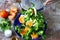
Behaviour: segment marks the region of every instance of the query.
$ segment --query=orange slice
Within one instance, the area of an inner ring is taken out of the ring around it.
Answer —
[[[25,28],[26,33],[29,29],[29,27],[25,27]]]
[[[23,28],[22,31],[20,33],[21,35],[25,35],[27,33]]]
[[[30,27],[33,26],[33,22],[32,21],[28,21],[27,23],[26,21],[26,25]]]
[[[36,33],[32,33],[34,34],[31,34],[31,37],[34,39],[38,38],[38,35]]]
[[[24,16],[21,15],[19,18],[19,22],[22,23],[26,22],[24,20]]]

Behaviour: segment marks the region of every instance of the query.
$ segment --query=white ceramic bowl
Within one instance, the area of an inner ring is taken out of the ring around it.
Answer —
[[[5,30],[4,34],[6,38],[7,37],[11,37],[12,35],[12,31],[10,30]]]
[[[41,0],[22,0],[21,3],[21,7],[25,10],[26,10],[30,7],[32,7],[32,3],[36,6],[34,6],[37,10],[43,7],[43,4]]]

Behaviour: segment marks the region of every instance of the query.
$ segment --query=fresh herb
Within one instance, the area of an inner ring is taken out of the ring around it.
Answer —
[[[9,20],[7,19],[2,19],[0,23],[0,26],[3,32],[8,29],[11,29],[11,25]]]

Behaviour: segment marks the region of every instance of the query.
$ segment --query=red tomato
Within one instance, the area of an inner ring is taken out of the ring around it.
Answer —
[[[0,16],[3,18],[8,18],[8,12],[6,10],[2,10],[0,13]]]

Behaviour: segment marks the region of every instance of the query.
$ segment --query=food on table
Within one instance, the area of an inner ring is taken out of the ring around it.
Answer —
[[[25,35],[27,32],[27,30],[26,32],[23,28],[20,32],[21,35]]]
[[[42,31],[37,32],[38,35],[43,35],[44,32]]]
[[[11,20],[13,20],[17,14],[18,10],[16,7],[12,7],[10,10],[10,15],[7,17]]]
[[[24,23],[25,22],[24,19],[24,15],[21,15],[19,18],[19,22]]]
[[[6,38],[7,37],[11,37],[12,35],[12,31],[10,30],[5,30],[4,34]]]
[[[28,21],[27,20],[26,25],[30,27],[33,26],[33,22],[32,21]]]
[[[8,29],[11,30],[11,24],[9,20],[7,19],[2,19],[0,23],[0,28],[1,28],[3,32]]]
[[[26,28],[21,30],[23,31],[20,31],[21,36],[22,35],[26,34],[29,30],[29,27],[24,27]]]
[[[0,13],[0,17],[4,18],[8,18],[8,12],[6,10],[2,10]]]
[[[44,34],[45,36],[44,32],[45,26],[44,21],[45,23],[45,18],[42,13],[43,12],[38,11],[37,12],[35,8],[30,8],[26,11],[21,11],[21,13],[20,17],[17,18],[20,23],[21,23],[20,26],[16,25],[15,26],[15,31],[19,34],[20,34],[23,39],[26,40],[30,40],[35,39],[41,36],[41,38]]]
[[[31,35],[32,39],[34,39],[38,38],[38,34],[34,33],[32,34]]]
[[[25,27],[25,28],[26,33],[29,29],[29,27]]]
[[[16,16],[15,13],[11,13],[13,14],[8,16],[9,20],[13,20],[15,17]]]

